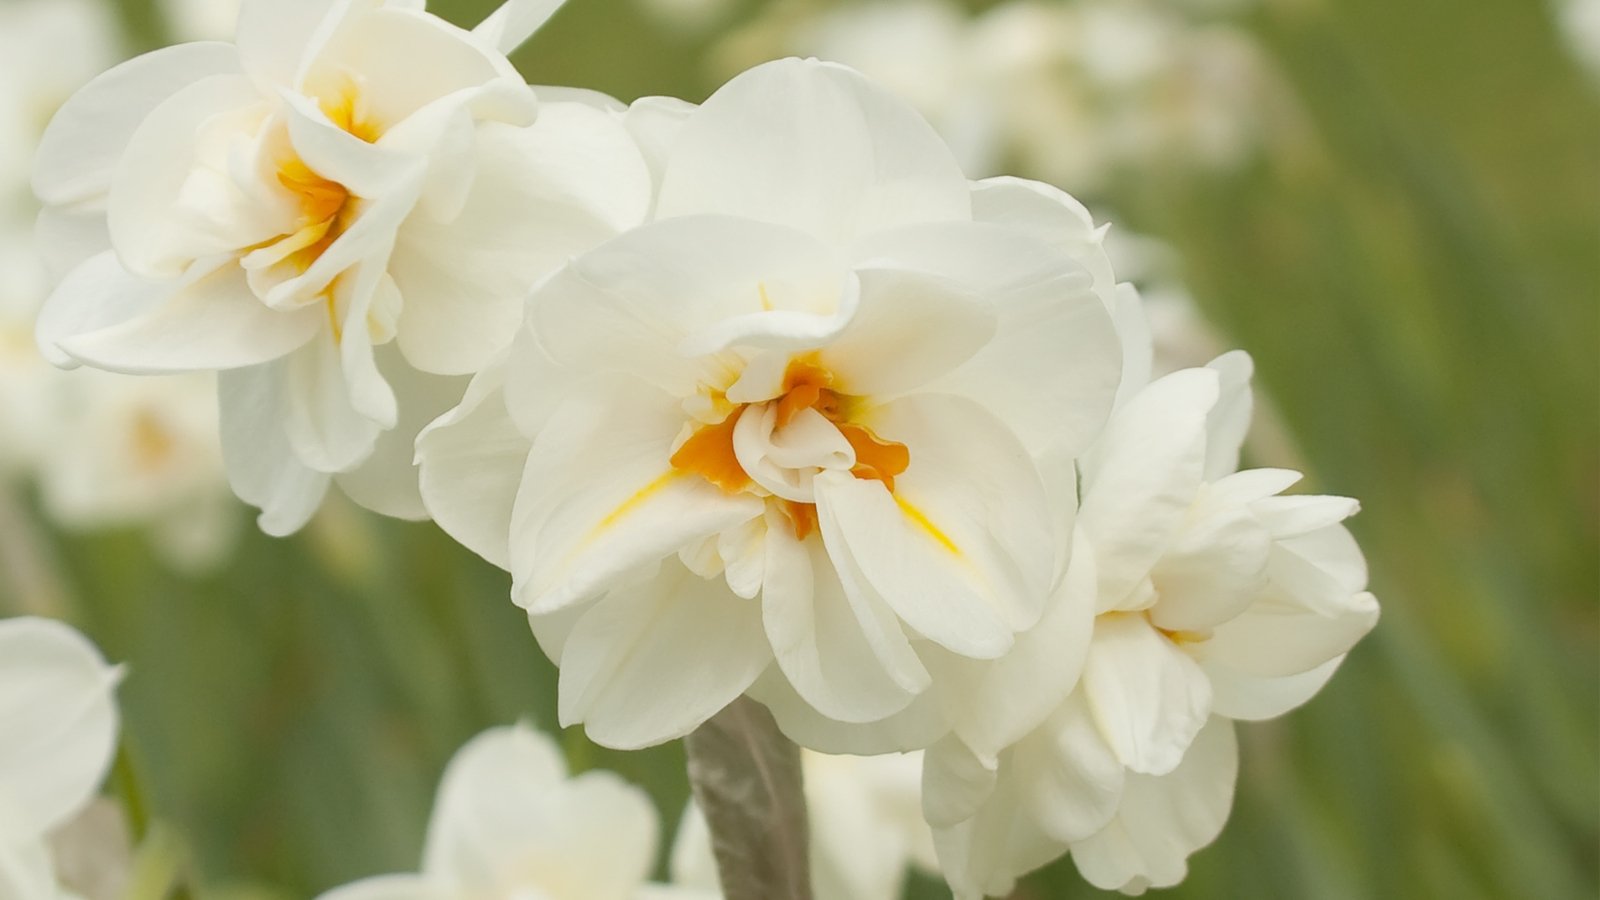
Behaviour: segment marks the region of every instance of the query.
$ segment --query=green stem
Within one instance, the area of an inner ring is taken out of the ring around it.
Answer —
[[[151,817],[148,799],[130,742],[125,735],[118,748],[113,765],[112,777],[118,794],[122,800],[123,810],[133,842],[137,845],[143,845],[150,836],[151,828]]]

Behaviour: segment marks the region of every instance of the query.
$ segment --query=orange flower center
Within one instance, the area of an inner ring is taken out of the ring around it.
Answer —
[[[850,421],[850,412],[858,403],[857,398],[835,391],[833,375],[810,356],[793,359],[786,371],[780,396],[776,400],[775,428],[787,427],[803,410],[813,409],[833,423],[855,452],[856,463],[850,472],[857,478],[881,481],[892,493],[895,478],[909,468],[910,456],[906,445],[878,438],[868,427]],[[678,470],[696,473],[729,494],[749,489],[753,481],[736,457],[733,435],[738,421],[749,405],[735,407],[723,421],[697,429],[672,456],[669,463]],[[818,518],[814,504],[784,499],[782,509],[794,525],[796,537],[803,540],[816,530]]]

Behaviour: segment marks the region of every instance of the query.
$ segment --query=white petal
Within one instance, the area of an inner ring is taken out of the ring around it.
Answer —
[[[35,227],[34,243],[52,281],[57,283],[73,270],[90,259],[111,249],[104,208],[96,203],[84,203],[70,206],[49,206],[40,211]]]
[[[210,76],[239,72],[238,52],[232,45],[215,41],[175,45],[148,53],[106,71],[76,93],[58,111],[40,141],[33,178],[34,191],[46,204],[67,204],[93,198],[110,189],[114,170],[137,127],[152,111],[175,92]]]
[[[791,226],[836,243],[904,223],[968,219],[971,213],[966,182],[950,152],[929,125],[910,106],[852,70],[832,64],[790,59],[760,65],[731,80],[694,113],[678,136],[664,174],[657,207],[660,218],[713,212]]]
[[[764,332],[778,342],[794,335],[816,347],[838,333],[854,309],[854,282],[837,254],[815,240],[790,229],[719,217],[699,217],[653,223],[637,228],[587,254],[542,285],[529,306],[530,324],[554,362],[585,368],[633,373],[677,396],[692,396],[703,383],[725,387],[736,375],[714,361],[685,356],[680,345],[693,337],[701,343],[695,354],[719,350],[717,343]]]
[[[1208,370],[1190,369],[1164,377],[1140,392],[1114,417],[1091,458],[1084,462],[1085,478],[1078,522],[1094,548],[1100,577],[1101,609],[1118,608],[1138,587],[1174,541],[1200,489],[1205,448],[1204,433],[1206,415],[1216,398],[1216,374]]]
[[[821,364],[835,375],[837,388],[847,394],[885,399],[922,386],[962,365],[992,339],[998,319],[992,303],[965,286],[940,277],[907,270],[865,269],[857,272],[861,282],[860,304],[848,327],[821,351]]]
[[[533,108],[533,96],[502,55],[438,16],[419,9],[358,3],[346,21],[326,34],[326,40],[308,60],[300,90],[317,97],[338,97],[353,76],[359,76],[359,97],[365,117],[382,132],[393,128],[436,102],[447,98],[450,105],[467,104],[479,99],[474,90],[511,80]]]
[[[1240,672],[1226,666],[1224,660],[1206,659],[1202,665],[1212,685],[1214,696],[1213,710],[1215,714],[1237,720],[1260,721],[1283,715],[1310,700],[1331,678],[1346,657],[1339,656],[1307,672],[1283,677],[1263,677]]]
[[[1124,789],[1122,806],[1112,823],[1096,835],[1072,846],[1073,857],[1081,874],[1092,884],[1106,890],[1121,889],[1137,881],[1156,887],[1170,887],[1181,881],[1187,872],[1186,858],[1216,838],[1230,812],[1238,764],[1238,753],[1232,723],[1218,717],[1201,732],[1180,767],[1164,777],[1131,775]]]
[[[358,467],[337,477],[339,488],[360,506],[383,515],[414,521],[429,518],[419,487],[419,472],[415,462],[417,437],[423,428],[460,402],[467,385],[467,378],[429,375],[412,369],[392,347],[379,348],[378,358],[381,375],[393,388],[397,399],[399,416],[396,426],[380,434],[371,455]],[[513,481],[501,486],[506,492],[506,522],[509,518],[510,497],[515,495]],[[501,533],[502,542],[509,528],[508,523]],[[481,470],[473,473],[476,478],[488,473]],[[518,456],[516,474],[520,474],[520,460]],[[476,447],[479,453],[488,448]]]
[[[1253,396],[1250,383],[1254,370],[1253,359],[1243,351],[1231,351],[1210,362],[1207,367],[1219,372],[1219,397],[1209,416],[1205,473],[1206,480],[1214,481],[1237,470],[1240,450],[1248,433],[1253,412]]]
[[[269,239],[277,232],[270,222],[248,223],[256,228],[245,238],[224,239],[213,223],[201,223],[190,211],[194,203],[178,203],[195,172],[201,132],[208,122],[261,102],[261,96],[249,80],[240,74],[209,76],[184,87],[156,107],[134,131],[116,169],[107,202],[107,220],[112,243],[125,267],[135,274],[150,277],[178,277],[196,259],[236,249],[246,244]],[[234,185],[206,184],[207,201],[214,193],[238,190]]]
[[[1084,839],[1106,826],[1117,811],[1126,776],[1124,766],[1102,735],[1089,707],[1083,691],[1074,692],[1039,729],[1018,744],[1007,761],[1017,779],[1026,785],[1027,809],[1043,830],[1058,840],[1068,842]]]
[[[1209,684],[1199,665],[1139,614],[1112,613],[1098,619],[1083,676],[1082,688],[1103,734],[1125,766],[1137,773],[1163,774],[1174,770],[1210,714],[1211,694]]]
[[[429,514],[450,536],[502,569],[510,566],[509,540],[514,502],[531,443],[517,428],[504,403],[505,366],[496,364],[473,378],[460,404],[423,430],[416,442],[420,492]]]
[[[928,824],[935,829],[948,828],[976,817],[994,793],[998,778],[999,761],[994,759],[987,762],[971,751],[960,739],[951,734],[931,746],[924,755],[921,788],[921,798],[923,815]]]
[[[1083,204],[1065,192],[1049,184],[1007,176],[983,179],[972,184],[973,217],[975,221],[993,223],[1019,230],[1052,247],[1066,252],[1091,274],[1095,292],[1110,310],[1115,304],[1117,285],[1110,258],[1103,247],[1104,229],[1095,227],[1092,215]]]
[[[425,855],[424,876],[453,886],[452,896],[518,896],[522,890],[535,897],[583,897],[598,900],[632,900],[632,890],[643,882],[654,860],[658,831],[655,812],[646,794],[608,771],[591,771],[568,781],[561,780],[559,755],[546,739],[522,728],[494,730],[468,744],[452,762],[442,784]]]
[[[704,580],[673,560],[650,583],[613,591],[593,606],[580,620],[564,644],[560,677],[560,704],[562,725],[583,724],[591,740],[617,749],[637,749],[685,736],[741,694],[771,662],[772,654],[762,633],[761,608],[754,602],[737,597],[719,580]]]
[[[1250,508],[1275,539],[1285,539],[1304,535],[1335,525],[1356,514],[1360,507],[1359,502],[1351,498],[1315,495],[1290,495],[1264,498],[1253,503]]]
[[[284,424],[288,409],[286,364],[281,362],[222,372],[218,376],[221,446],[229,483],[240,499],[263,510],[257,522],[263,532],[277,537],[292,534],[305,524],[320,505],[330,481],[328,475],[311,469],[300,462],[289,443]]]
[[[566,0],[508,0],[488,16],[472,32],[503,54],[509,54],[526,41],[554,15],[564,4]]]
[[[19,618],[0,621],[0,809],[7,811],[0,825],[12,830],[0,835],[0,845],[44,834],[58,828],[90,802],[110,768],[117,740],[118,720],[114,689],[121,676],[120,670],[107,665],[97,648],[75,630],[51,619]]]
[[[279,93],[293,153],[311,172],[322,178],[340,185],[356,197],[378,197],[395,190],[407,180],[420,177],[420,170],[414,159],[362,139],[332,121],[317,100],[285,89]]]
[[[685,124],[699,106],[677,98],[661,96],[641,97],[629,105],[623,117],[624,124],[637,142],[649,167],[653,185],[659,185],[667,163]]]
[[[429,824],[422,870],[436,877],[459,878],[485,864],[478,842],[493,837],[497,826],[513,831],[519,819],[538,820],[542,807],[567,777],[566,763],[560,749],[551,738],[523,724],[492,728],[471,739],[454,754],[441,780]]]
[[[929,647],[923,655],[939,686],[939,701],[956,734],[977,753],[991,759],[1032,731],[1061,704],[1078,683],[1094,628],[1095,573],[1092,555],[1080,540],[1066,577],[1054,593],[1038,625],[1018,635],[1013,651],[994,661],[973,661]]]
[[[414,366],[448,375],[476,371],[506,346],[522,318],[525,299],[535,283],[569,259],[641,220],[649,202],[650,182],[642,159],[621,125],[608,115],[573,104],[545,104],[536,124],[527,130],[488,124],[480,130],[476,146],[477,177],[460,215],[448,223],[416,216],[402,228],[391,270],[406,300],[399,329],[400,346]]]
[[[0,896],[22,900],[74,900],[59,887],[53,867],[49,845],[43,836],[21,839],[0,841]],[[5,823],[0,821],[0,834],[5,834]]]
[[[331,3],[327,0],[242,0],[236,40],[244,68],[263,86],[290,87],[295,85],[304,61],[313,53],[354,4],[348,0]]]
[[[137,318],[156,309],[173,294],[179,285],[136,278],[125,270],[112,252],[105,251],[84,261],[71,270],[51,294],[41,309],[35,325],[36,338],[41,355],[52,364],[63,367],[76,367],[79,363],[59,348],[62,340],[104,329]]]
[[[284,360],[286,409],[283,424],[296,457],[307,466],[319,472],[337,473],[350,471],[370,457],[382,428],[380,424],[366,417],[351,404],[351,388],[341,357],[341,347],[325,329],[308,344]]]
[[[795,690],[824,717],[845,722],[873,722],[905,709],[929,682],[928,673],[917,658],[888,605],[870,590],[849,593],[842,576],[854,576],[855,572],[839,572],[818,537],[798,542],[784,516],[768,513],[765,578],[761,602],[767,636],[779,665]]]
[[[847,548],[868,581],[914,631],[961,655],[992,660],[1011,648],[1013,632],[1033,626],[1043,611],[1053,579],[1058,537],[1040,478],[1027,453],[1001,423],[972,401],[951,396],[913,395],[874,410],[865,422],[880,438],[905,443],[910,453],[910,468],[896,479],[892,496],[882,483],[827,471],[816,478],[818,504],[831,554],[838,558]]]
[[[325,325],[326,313],[313,308],[281,313],[263,306],[249,290],[241,269],[228,264],[177,288],[136,318],[58,340],[58,346],[74,358],[102,369],[133,374],[229,369],[250,366],[280,358],[307,344]],[[111,277],[82,286],[86,289],[101,289],[109,292],[92,300],[87,296],[72,301],[85,307],[114,303],[123,291],[130,290],[141,306],[148,288]]]
[[[1337,608],[1312,610],[1275,587],[1270,587],[1262,600],[1242,615],[1217,628],[1211,639],[1196,645],[1195,654],[1204,666],[1213,662],[1242,673],[1271,678],[1290,676],[1310,671],[1343,654],[1375,626],[1380,613],[1377,600],[1370,592],[1347,594]]]
[[[1058,444],[1074,457],[1100,434],[1116,394],[1122,365],[1112,319],[1094,293],[1088,272],[1070,256],[1019,231],[984,223],[943,223],[898,229],[862,242],[853,249],[857,260],[875,265],[903,267],[948,278],[992,302],[998,316],[995,336],[965,364],[929,385],[927,389],[959,394],[978,401],[1006,423],[1032,452],[1041,453]]]
[[[814,706],[799,695],[777,666],[773,666],[747,691],[750,696],[767,706],[785,735],[802,747],[832,754],[873,755],[924,749],[950,730],[932,696],[936,689],[930,687],[899,712],[877,721],[862,723],[848,723],[828,718],[817,712]]]
[[[952,827],[935,829],[934,836],[940,866],[957,897],[963,900],[976,900],[984,896],[1010,896],[1018,877],[1042,866],[1064,853],[1066,846],[1045,833],[1031,816],[1019,813],[1027,802],[1029,784],[1006,773],[1002,760],[1002,770],[994,791],[975,816]]]
[[[1152,622],[1171,632],[1204,632],[1243,613],[1259,596],[1266,583],[1266,569],[1272,538],[1248,506],[1212,503],[1203,490],[1201,500],[1191,512],[1191,520],[1153,569],[1150,577],[1160,600],[1148,611]]]
[[[697,538],[718,533],[762,514],[764,503],[751,494],[727,495],[698,475],[672,468],[668,461],[684,416],[671,399],[646,383],[628,379],[577,392],[552,417],[533,444],[515,506],[511,558],[516,600],[533,613],[550,612],[604,590],[621,575],[674,553]]]

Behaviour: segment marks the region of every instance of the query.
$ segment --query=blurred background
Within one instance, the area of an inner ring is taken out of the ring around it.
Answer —
[[[1232,822],[1173,898],[1592,898],[1600,894],[1600,64],[1598,0],[893,0],[574,0],[514,59],[533,82],[700,99],[741,68],[779,55],[819,55],[862,67],[919,105],[977,175],[1011,172],[1056,182],[1114,224],[1119,272],[1148,291],[1166,365],[1194,365],[1231,346],[1251,351],[1268,402],[1247,462],[1307,469],[1307,490],[1354,495],[1365,505],[1352,527],[1369,556],[1385,618],[1320,697],[1280,722],[1242,726],[1243,770]],[[131,751],[113,792],[137,771],[147,806],[188,845],[199,897],[301,898],[368,873],[415,870],[438,776],[456,747],[487,726],[523,719],[554,729],[554,675],[507,596],[508,578],[429,527],[384,521],[335,502],[294,539],[263,538],[221,481],[208,383],[48,371],[33,354],[27,321],[47,288],[33,256],[26,177],[34,141],[57,103],[107,64],[166,42],[230,34],[232,8],[214,0],[0,0],[0,613],[57,615],[80,626],[131,672],[121,691]],[[614,754],[562,733],[573,768],[612,767],[656,796],[668,835],[688,794],[678,747]],[[1018,898],[1094,895],[1065,860],[1025,881]],[[492,0],[434,0],[431,9],[469,26],[488,12]],[[915,876],[908,898],[950,897],[937,879]]]

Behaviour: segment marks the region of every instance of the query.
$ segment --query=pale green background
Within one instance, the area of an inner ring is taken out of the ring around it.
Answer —
[[[1232,823],[1171,898],[1595,898],[1600,799],[1596,594],[1600,432],[1600,103],[1561,48],[1543,5],[1535,0],[1334,0],[1272,4],[1245,19],[1287,73],[1311,117],[1313,140],[1228,176],[1156,170],[1106,193],[1130,225],[1176,244],[1197,297],[1233,343],[1249,349],[1314,473],[1307,488],[1359,496],[1366,507],[1353,526],[1371,560],[1385,618],[1320,697],[1282,722],[1242,727],[1244,770]],[[132,672],[120,695],[156,813],[180,826],[195,852],[203,898],[224,887],[261,886],[264,897],[298,898],[357,876],[415,868],[437,777],[446,758],[471,734],[521,717],[553,726],[553,674],[507,596],[507,579],[429,527],[387,523],[354,512],[286,541],[247,531],[231,572],[192,582],[161,567],[140,535],[46,536],[46,551],[64,574],[69,614]],[[653,29],[625,0],[577,0],[515,58],[533,81],[596,87],[624,98],[668,92],[700,100],[713,86],[698,43]],[[673,822],[686,793],[677,746],[629,755],[598,750],[572,731],[563,736],[575,766],[608,766],[649,787]],[[1029,880],[1020,897],[1095,895],[1064,862]],[[130,35],[147,47],[162,33],[147,0],[126,0]],[[491,5],[485,0],[436,3],[445,16],[472,23]],[[950,896],[930,882],[912,887],[918,899]]]

